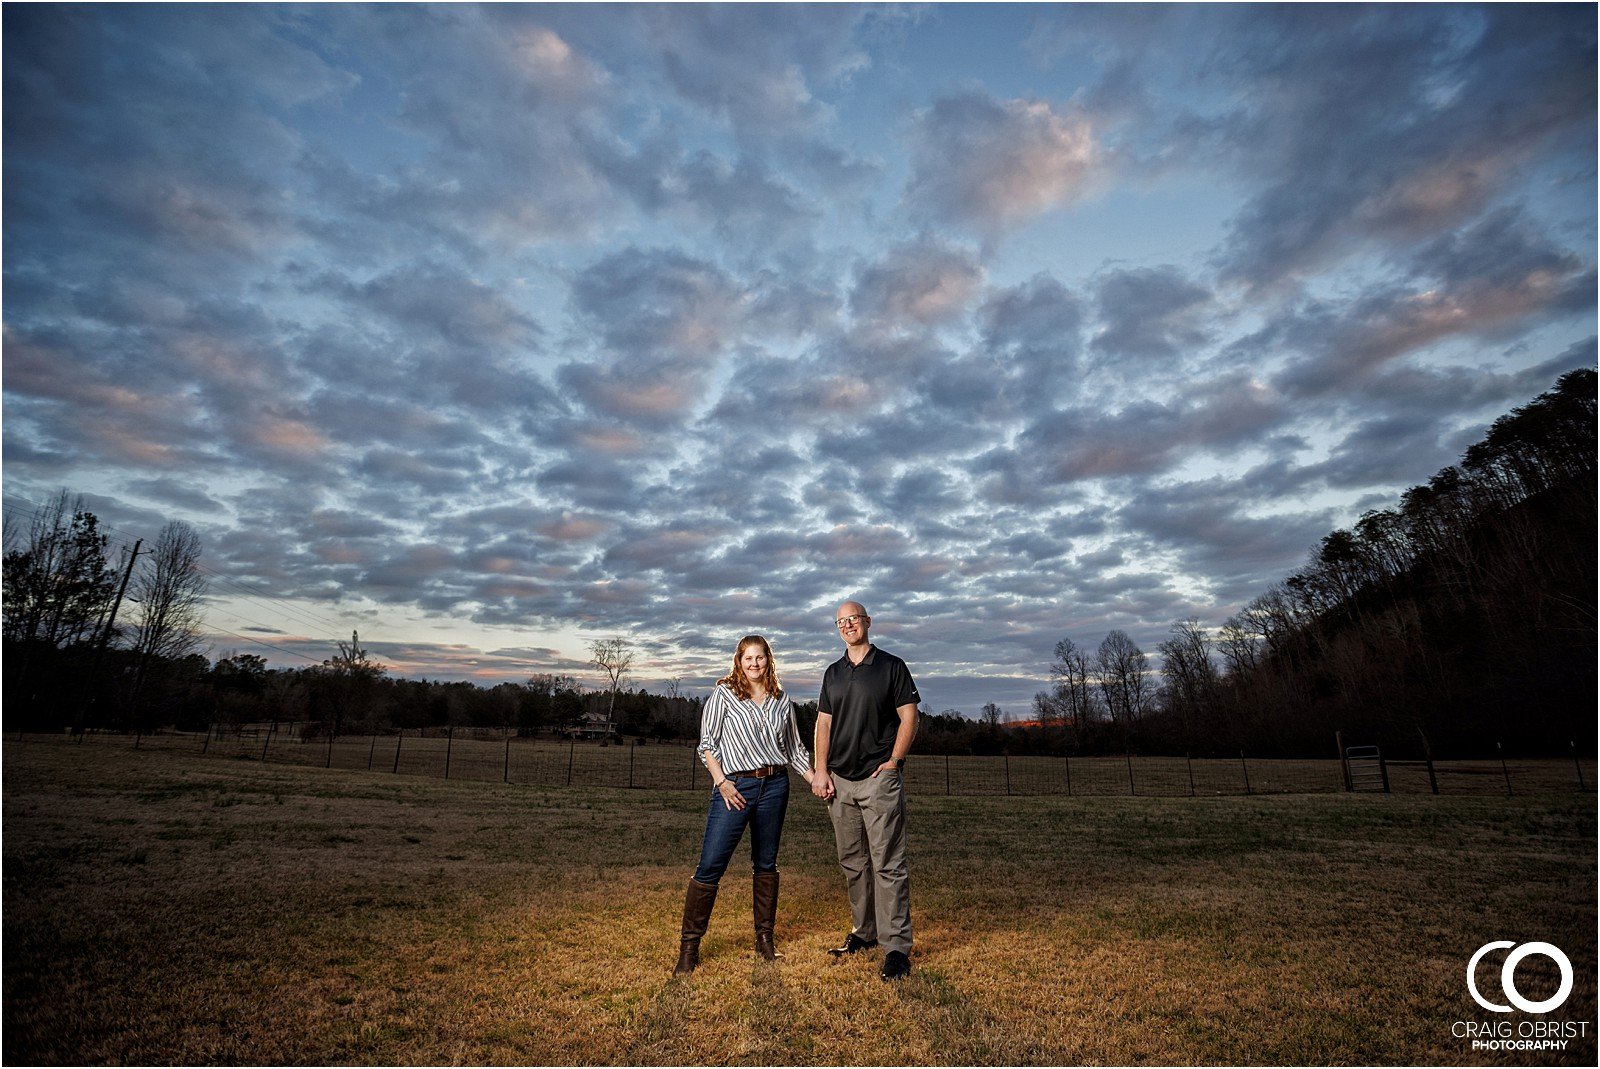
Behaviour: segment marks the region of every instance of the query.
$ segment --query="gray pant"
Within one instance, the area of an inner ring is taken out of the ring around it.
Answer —
[[[855,782],[833,774],[835,795],[828,805],[836,837],[837,856],[846,880],[854,933],[865,940],[877,939],[886,951],[911,952],[912,938],[903,781],[899,772],[887,771]]]

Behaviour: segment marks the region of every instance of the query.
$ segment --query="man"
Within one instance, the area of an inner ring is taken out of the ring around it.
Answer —
[[[909,974],[912,939],[902,768],[915,736],[919,695],[906,663],[869,642],[871,620],[861,603],[848,600],[837,609],[835,624],[847,648],[844,655],[826,669],[819,698],[812,781],[813,793],[829,802],[839,862],[845,876],[854,927],[842,946],[828,952],[836,955],[853,954],[882,944],[885,951],[881,979],[898,980]]]

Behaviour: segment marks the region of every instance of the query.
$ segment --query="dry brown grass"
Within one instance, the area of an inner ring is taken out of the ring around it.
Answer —
[[[1560,1055],[1475,1055],[1449,1033],[1452,1021],[1482,1018],[1462,983],[1465,959],[1488,939],[1549,940],[1569,952],[1580,979],[1570,1002],[1552,1017],[1595,1022],[1595,815],[1592,797],[1472,798],[1314,796],[1222,799],[913,797],[911,819],[917,946],[912,979],[889,988],[876,979],[876,957],[836,962],[821,952],[849,926],[824,810],[797,793],[785,834],[778,965],[759,964],[749,948],[749,882],[730,872],[694,978],[669,979],[683,886],[698,847],[705,804],[699,793],[504,786],[32,741],[4,746],[4,1052],[7,1063],[1031,1064],[1374,1063],[1594,1064],[1594,1031]]]

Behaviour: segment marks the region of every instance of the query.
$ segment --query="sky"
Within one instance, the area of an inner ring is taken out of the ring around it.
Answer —
[[[1119,628],[1151,655],[1178,619],[1213,627],[1302,565],[1321,538],[1455,461],[1495,418],[1596,359],[1596,43],[1593,5],[1210,6],[1081,5],[204,6],[4,5],[3,488],[7,516],[21,518],[63,488],[82,494],[121,547],[181,518],[203,538],[210,654],[255,653],[284,668],[321,662],[351,633],[396,675],[495,683],[555,671],[597,685],[586,643],[615,635],[636,643],[634,683],[705,694],[746,632],[768,635],[786,685],[807,696],[841,647],[831,620],[846,597],[867,605],[876,642],[908,660],[930,711],[997,704],[1023,717],[1063,636],[1091,649]]]

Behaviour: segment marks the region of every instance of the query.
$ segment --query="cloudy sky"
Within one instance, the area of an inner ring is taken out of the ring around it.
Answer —
[[[1298,566],[1321,537],[1456,459],[1495,417],[1596,358],[1595,10],[1584,5],[1359,7],[733,6],[4,6],[4,502],[15,517],[63,487],[82,493],[123,543],[184,518],[204,538],[215,654],[253,651],[284,667],[321,661],[351,629],[398,674],[490,682],[584,669],[587,639],[623,634],[640,644],[637,681],[704,690],[748,630],[771,636],[789,684],[809,692],[840,646],[829,621],[845,596],[868,604],[879,642],[909,659],[929,708],[1026,707],[1063,635],[1091,647],[1119,627],[1152,653],[1172,622],[1191,615],[1212,626]]]

